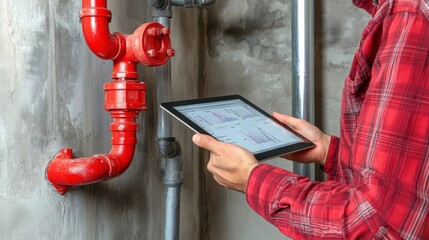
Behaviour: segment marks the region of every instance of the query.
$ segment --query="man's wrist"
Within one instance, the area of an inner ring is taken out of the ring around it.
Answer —
[[[242,192],[246,193],[246,191],[249,181],[251,175],[254,169],[262,163],[256,162],[258,163],[251,164],[248,169],[247,172],[246,182],[245,183],[243,187]]]
[[[326,164],[326,160],[328,155],[329,149],[331,138],[331,136],[326,134],[324,134],[322,142],[324,149],[324,155],[323,159],[319,162],[319,165],[324,166]]]

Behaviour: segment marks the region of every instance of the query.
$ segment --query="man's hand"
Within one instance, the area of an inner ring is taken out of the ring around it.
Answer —
[[[318,163],[321,165],[325,165],[327,153],[329,148],[330,140],[330,135],[325,134],[312,124],[302,119],[295,118],[287,115],[274,112],[273,115],[275,118],[284,124],[287,125],[306,138],[311,141],[317,145],[315,147],[310,149],[282,156],[288,159],[298,162],[305,163]]]
[[[207,166],[208,171],[212,173],[214,178],[219,184],[228,188],[243,192],[245,192],[249,176],[253,168],[257,166],[259,163],[252,153],[236,145],[228,143],[220,142],[209,136],[201,134],[195,134],[192,139],[195,144],[210,151],[210,159]]]

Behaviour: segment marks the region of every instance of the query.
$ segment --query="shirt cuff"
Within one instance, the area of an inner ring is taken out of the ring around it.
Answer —
[[[297,177],[298,175],[292,172],[266,164],[261,164],[253,169],[249,177],[248,182],[246,189],[246,199],[249,205],[252,209],[263,217],[268,221],[270,221],[270,207],[274,200],[277,191],[282,181],[289,176]]]
[[[331,136],[330,143],[327,155],[325,164],[322,169],[325,172],[329,175],[331,176],[335,175],[337,168],[337,160],[338,152],[339,138],[335,136]]]

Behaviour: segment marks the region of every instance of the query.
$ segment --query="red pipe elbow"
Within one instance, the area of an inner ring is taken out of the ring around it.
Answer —
[[[72,149],[62,149],[48,165],[46,172],[47,179],[61,195],[65,194],[68,189],[77,185],[84,185],[99,182],[105,180],[110,174],[110,169],[112,168],[111,159],[108,155],[95,155],[91,157],[73,159]]]
[[[79,185],[84,185],[91,184],[111,179],[120,175],[128,168],[132,161],[135,149],[135,145],[129,145],[127,146],[114,146],[109,154],[101,154],[90,157],[73,159],[72,153],[72,149],[63,149],[49,164],[46,170],[47,179],[62,196],[72,187]]]
[[[72,149],[62,149],[48,165],[46,172],[47,180],[51,182],[55,189],[62,195],[70,188],[77,185],[85,185],[99,182],[111,179],[120,175],[126,171],[130,165],[134,155],[135,149],[137,125],[134,121],[134,117],[138,116],[136,112],[117,112],[116,115],[122,115],[122,118],[114,118],[114,122],[110,126],[112,133],[112,148],[109,154],[100,154],[89,157],[73,159]]]
[[[137,79],[136,64],[141,63],[147,66],[158,66],[166,63],[170,57],[174,56],[174,49],[171,48],[170,36],[170,30],[155,22],[147,23],[140,26],[131,36],[119,33],[110,33],[109,24],[111,20],[111,12],[107,7],[107,0],[82,0],[82,8],[80,12],[80,16],[84,37],[88,46],[94,54],[103,59],[114,59],[114,65],[112,78],[118,78]]]
[[[63,149],[48,165],[46,171],[47,179],[60,194],[64,194],[70,187],[89,184],[111,179],[120,175],[129,167],[133,158],[137,141],[136,136],[136,132],[139,126],[134,122],[140,111],[146,109],[145,98],[145,94],[146,84],[135,81],[115,80],[104,85],[105,95],[105,109],[110,111],[113,121],[110,125],[112,149],[108,154],[100,154],[89,157],[73,159],[72,149]]]
[[[110,32],[109,28],[109,24],[111,20],[111,11],[107,7],[107,0],[82,0],[82,8],[80,12],[80,17],[82,24],[82,28],[85,39],[88,46],[94,54],[103,59],[114,59],[120,54],[121,50],[119,40],[115,35]]]

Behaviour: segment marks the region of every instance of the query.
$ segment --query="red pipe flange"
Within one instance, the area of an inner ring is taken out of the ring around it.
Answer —
[[[134,51],[136,56],[139,61],[147,66],[155,66],[162,65],[166,63],[170,57],[173,57],[175,53],[171,46],[170,38],[169,37],[170,33],[170,29],[163,27],[160,23],[153,22],[144,24],[137,29],[134,33],[132,37],[132,43]]]

